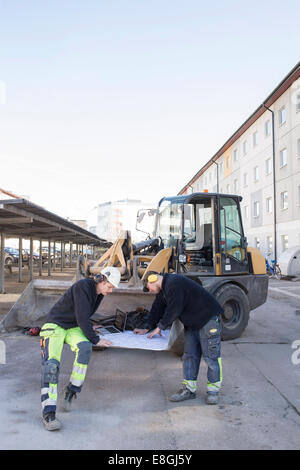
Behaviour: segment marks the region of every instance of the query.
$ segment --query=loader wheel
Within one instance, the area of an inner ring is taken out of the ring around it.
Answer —
[[[215,293],[215,297],[224,309],[224,313],[221,317],[222,331],[221,336],[222,340],[231,340],[240,337],[247,325],[249,320],[249,315],[250,309],[247,297],[243,290],[237,286],[232,284],[225,284]]]

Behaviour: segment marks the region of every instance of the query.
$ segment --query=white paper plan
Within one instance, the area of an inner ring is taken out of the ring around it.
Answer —
[[[125,348],[135,349],[162,350],[168,350],[168,345],[170,330],[165,330],[161,332],[162,336],[156,335],[151,339],[147,337],[149,333],[142,335],[134,334],[133,331],[127,331],[119,333],[104,334],[105,339],[110,340],[112,343],[112,345],[108,347]]]

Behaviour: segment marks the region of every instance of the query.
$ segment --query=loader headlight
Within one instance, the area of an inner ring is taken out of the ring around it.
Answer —
[[[178,256],[180,257],[178,258],[180,263],[186,263],[187,259],[186,255],[182,254]]]

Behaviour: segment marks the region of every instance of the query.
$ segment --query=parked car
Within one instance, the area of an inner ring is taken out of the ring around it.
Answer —
[[[15,265],[13,264],[18,264],[19,258],[19,250],[9,247],[5,247],[4,252],[5,250],[5,265],[10,266]]]
[[[13,267],[14,261],[13,256],[12,256],[8,253],[7,253],[5,249],[5,261],[4,259],[5,266],[11,267],[12,265]]]
[[[28,249],[22,249],[22,258],[24,262],[28,262],[30,257],[30,250]],[[39,259],[39,253],[35,252],[34,251],[32,255],[33,257],[33,262],[37,262]]]
[[[43,247],[42,250],[42,264],[48,262],[48,247]],[[55,255],[56,261],[59,261],[61,257],[61,255],[60,250],[56,249],[55,251]],[[54,254],[54,250],[52,246],[51,248],[51,261],[53,264]],[[38,252],[37,254],[39,260],[39,253],[40,251],[38,247]]]
[[[5,247],[5,265],[9,266],[18,265],[19,261],[19,249],[10,247]],[[28,249],[22,249],[22,263],[27,263],[29,262],[30,254],[30,250]],[[39,258],[39,254],[35,252],[33,252],[33,260],[34,262],[38,260]]]

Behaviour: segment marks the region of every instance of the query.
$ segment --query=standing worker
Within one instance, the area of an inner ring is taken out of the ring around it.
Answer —
[[[134,332],[138,334],[145,334],[149,331],[153,330],[147,337],[151,338],[167,328],[179,317],[184,326],[183,383],[184,387],[168,399],[176,402],[196,398],[197,380],[202,355],[208,367],[207,378],[207,389],[206,404],[218,404],[218,395],[222,381],[221,345],[220,332],[220,315],[224,312],[217,300],[200,285],[187,277],[179,274],[167,274],[161,275],[150,270],[143,279],[144,291],[154,293],[156,297],[152,305],[149,315],[145,321],[143,329],[135,329]]]
[[[92,351],[92,345],[103,346],[108,346],[112,344],[109,340],[100,339],[94,330],[90,318],[96,311],[103,297],[111,293],[114,287],[118,287],[120,280],[120,273],[118,269],[113,267],[107,267],[92,279],[82,279],[74,283],[51,309],[40,332],[41,340],[42,366],[42,387],[41,394],[43,421],[45,428],[50,431],[60,429],[61,425],[56,416],[57,390],[61,355],[64,343],[67,343],[75,354],[75,359],[69,385],[65,388],[64,406],[65,411],[70,411],[72,399],[80,392],[85,378],[87,367]]]

